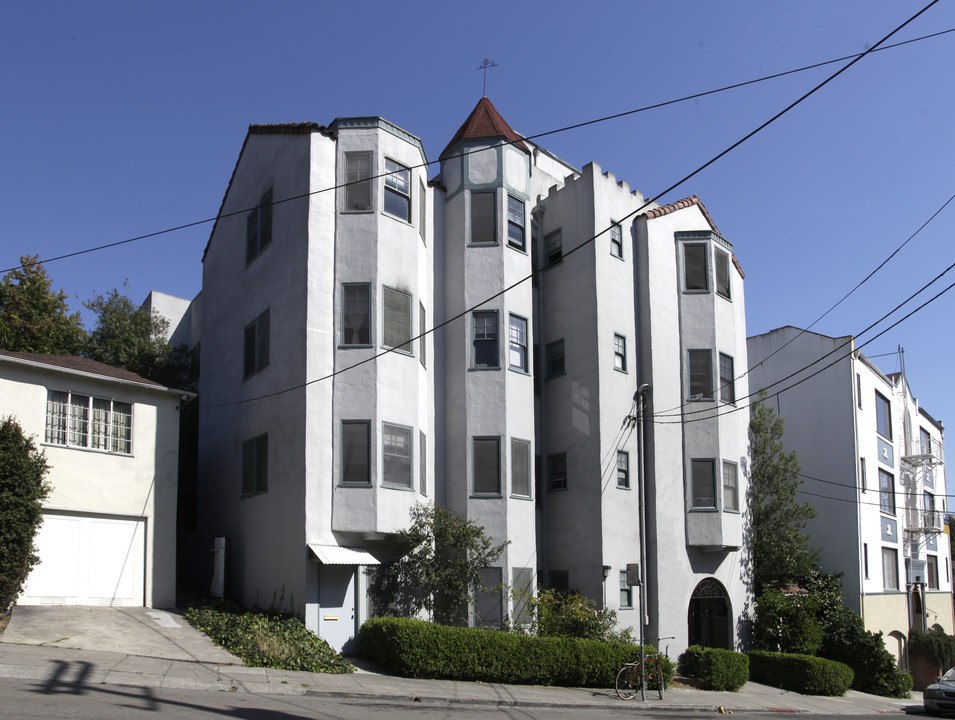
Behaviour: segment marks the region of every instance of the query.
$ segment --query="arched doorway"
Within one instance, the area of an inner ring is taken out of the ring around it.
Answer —
[[[698,644],[704,647],[731,649],[731,634],[729,604],[725,587],[715,578],[706,578],[697,585],[691,596],[688,612],[688,637],[690,645]]]

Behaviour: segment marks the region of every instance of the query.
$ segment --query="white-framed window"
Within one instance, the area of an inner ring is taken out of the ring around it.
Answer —
[[[427,367],[427,337],[423,334],[427,328],[426,319],[426,311],[423,303],[419,303],[419,359],[422,367]]]
[[[716,292],[727,299],[731,298],[730,272],[729,268],[730,262],[730,258],[728,254],[720,250],[715,250]]]
[[[385,179],[384,212],[407,222],[411,222],[411,173],[409,168],[385,157]]]
[[[928,589],[933,590],[939,590],[938,556],[928,554],[926,558],[927,581]]]
[[[472,460],[473,470],[473,491],[475,495],[501,495],[500,448],[500,437],[473,437],[473,452]]]
[[[627,372],[627,361],[626,338],[622,335],[614,333],[614,369],[623,372]]]
[[[386,348],[396,348],[402,352],[413,353],[411,340],[413,336],[412,319],[412,295],[386,286],[383,289],[383,338],[382,345]]]
[[[511,314],[509,317],[509,344],[508,361],[511,368],[527,372],[528,368],[527,323],[526,319],[517,315]]]
[[[412,444],[413,432],[412,428],[389,423],[382,423],[382,480],[384,485],[413,489],[412,460]]]
[[[556,453],[548,456],[548,477],[550,490],[565,490],[568,486],[567,463],[567,457],[566,453]]]
[[[548,343],[545,347],[546,369],[546,376],[548,379],[566,374],[565,363],[564,338]]]
[[[250,495],[266,492],[268,488],[268,433],[264,433],[242,443],[242,495]]]
[[[866,463],[864,457],[860,457],[860,480],[861,490],[864,494],[867,490],[866,473]]]
[[[688,291],[709,291],[707,262],[708,246],[704,244],[692,244],[686,243],[684,247],[684,289]]]
[[[266,310],[244,329],[244,379],[260,371],[269,365],[270,325],[270,312]]]
[[[132,449],[132,404],[123,402],[64,391],[47,390],[45,442],[50,444],[89,449],[128,455]]]
[[[883,576],[883,588],[886,590],[899,590],[898,560],[898,552],[896,548],[882,547],[882,554]]]
[[[632,588],[628,583],[627,572],[625,571],[619,571],[620,609],[630,609],[633,607]]]
[[[559,264],[562,260],[563,255],[562,250],[562,229],[558,229],[546,235],[544,239],[545,251],[545,266],[550,267]]]
[[[345,152],[345,212],[366,212],[371,210],[372,186],[372,152]]]
[[[525,209],[523,201],[508,194],[508,245],[513,248],[523,251],[525,250]]]
[[[471,245],[488,245],[497,243],[496,228],[496,193],[492,191],[471,191],[470,197]]]
[[[254,259],[272,242],[272,216],[273,192],[271,187],[262,197],[257,207],[250,211],[247,217],[246,258],[247,265]]]
[[[497,311],[473,311],[472,316],[472,368],[492,369],[500,367],[499,348],[498,315]]]
[[[920,436],[918,454],[925,455],[929,455],[933,454],[931,438],[930,433],[924,428],[920,428]]]
[[[617,488],[630,489],[630,479],[629,452],[618,450],[616,464]]]
[[[359,485],[366,486],[371,484],[370,435],[371,422],[367,420],[343,420],[341,424],[341,485]]]
[[[473,626],[500,629],[503,619],[503,595],[502,591],[503,571],[499,566],[479,569],[480,581],[479,587],[475,588],[475,601]]]
[[[371,285],[367,283],[342,283],[342,322],[341,345],[351,347],[366,347],[371,345]]]
[[[623,259],[623,237],[622,226],[618,223],[612,223],[610,230],[610,252],[612,256]]]
[[[876,404],[877,432],[888,440],[892,440],[891,404],[889,400],[876,391],[875,406]]]
[[[534,568],[512,568],[512,581],[511,585],[514,599],[513,623],[519,626],[526,626],[533,622],[533,614],[528,605],[528,600],[533,596],[534,588]]]
[[[722,468],[723,496],[723,509],[726,511],[739,511],[738,466],[734,463],[727,461],[723,461]]]
[[[691,507],[695,509],[716,509],[716,491],[714,461],[710,459],[691,459],[691,482],[692,502]]]
[[[703,399],[713,399],[713,384],[711,354],[711,350],[688,350],[689,378],[689,393],[690,399],[698,400]]]
[[[427,481],[427,439],[425,433],[419,430],[419,491],[422,496],[428,496]]]
[[[735,389],[735,381],[734,358],[723,353],[719,353],[720,393],[720,400],[725,403],[735,404],[736,400]]]
[[[512,437],[510,446],[511,474],[511,494],[520,497],[531,497],[531,442]]]
[[[879,473],[880,499],[880,508],[883,513],[895,515],[896,511],[896,507],[894,481],[894,476],[890,473],[880,468]]]

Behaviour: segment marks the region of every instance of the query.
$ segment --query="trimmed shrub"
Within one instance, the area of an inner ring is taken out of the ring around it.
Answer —
[[[852,669],[844,663],[806,655],[760,651],[748,652],[750,667],[750,678],[757,682],[807,695],[843,696],[852,684],[854,674]]]
[[[326,641],[311,633],[299,619],[287,614],[273,611],[246,611],[239,606],[226,603],[190,607],[185,616],[187,621],[219,645],[239,657],[249,666],[300,671],[335,673],[351,673],[355,669],[348,661],[333,651]]]
[[[378,618],[367,621],[359,630],[358,645],[360,654],[390,672],[401,676],[521,684],[553,685],[573,687],[613,687],[618,669],[638,652],[640,646],[567,637],[535,637],[484,629],[442,626],[418,620],[399,618]],[[676,671],[672,663],[663,657],[664,683],[668,684]]]
[[[688,647],[682,658],[688,674],[701,680],[702,687],[707,690],[734,691],[742,687],[749,678],[749,658],[745,654],[718,648],[703,648],[698,645]]]

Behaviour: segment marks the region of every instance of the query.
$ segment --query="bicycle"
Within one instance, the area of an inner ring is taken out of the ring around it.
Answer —
[[[623,700],[631,700],[641,688],[651,688],[655,687],[662,701],[664,694],[664,684],[663,673],[659,653],[652,653],[644,657],[644,673],[642,677],[639,654],[632,662],[626,663],[618,671],[615,682],[616,694]]]

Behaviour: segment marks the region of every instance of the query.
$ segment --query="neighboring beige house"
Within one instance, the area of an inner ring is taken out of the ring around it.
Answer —
[[[26,435],[32,436],[48,460],[51,492],[44,506],[43,521],[36,540],[41,560],[28,577],[17,603],[24,605],[56,604],[173,607],[176,599],[176,510],[180,391],[167,388],[128,371],[80,357],[28,354],[0,350],[0,414],[14,416]]]

